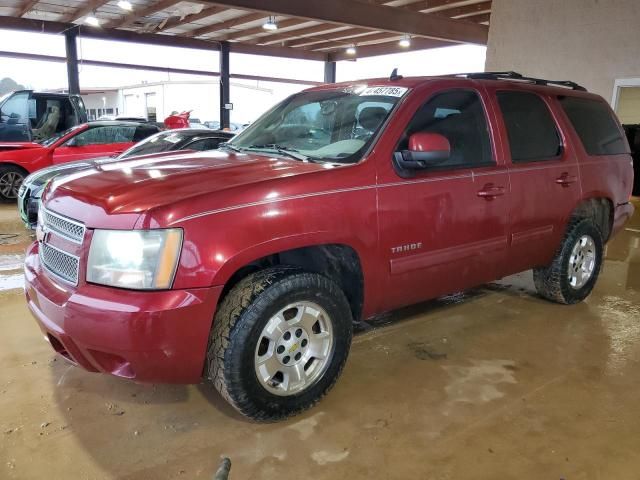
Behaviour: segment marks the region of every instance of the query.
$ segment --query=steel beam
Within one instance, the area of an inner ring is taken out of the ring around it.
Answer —
[[[83,65],[90,66],[148,71],[160,72],[172,74],[192,75],[212,77],[220,77],[219,72],[215,71],[211,71],[163,67],[151,65],[125,63],[83,59]],[[266,82],[284,83],[304,85],[310,86],[322,84],[324,82],[311,81],[287,78],[242,74],[230,74],[230,79],[252,80]],[[4,51],[0,51],[0,58],[10,58],[24,60],[38,61],[60,63],[66,63],[66,57],[38,54]]]
[[[459,43],[487,44],[488,28],[485,26],[429,14],[414,13],[404,9],[372,4],[367,5],[353,0],[326,0],[310,2],[302,2],[298,0],[236,0],[206,0],[210,3],[227,6],[231,8],[239,7],[269,14],[305,18],[312,20],[412,35]]]
[[[219,42],[172,35],[160,34],[138,33],[132,31],[104,28],[95,28],[84,26],[79,26],[79,31],[82,37],[145,44],[207,50],[219,50]],[[326,54],[319,52],[312,52],[293,48],[269,46],[251,45],[234,42],[230,44],[230,52],[321,61],[326,60]],[[0,28],[49,34],[60,34],[75,25],[67,23],[0,16]]]
[[[335,83],[336,81],[336,62],[332,62],[328,61],[324,63],[324,82],[327,83]]]
[[[220,101],[220,129],[230,128],[230,111],[227,107],[230,102],[230,98],[229,51],[230,51],[228,42],[225,41],[220,43],[219,67],[220,81],[219,89]]]
[[[68,90],[70,94],[80,94],[79,72],[78,67],[77,44],[77,34],[78,30],[76,28],[72,28],[64,32],[65,38],[65,43],[66,61],[68,81]]]

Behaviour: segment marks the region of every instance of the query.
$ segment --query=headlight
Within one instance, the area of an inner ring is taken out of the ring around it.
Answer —
[[[89,253],[86,278],[88,282],[130,289],[169,289],[172,284],[181,250],[182,240],[182,229],[159,229],[155,230],[135,230],[131,231],[111,230],[94,230]]]

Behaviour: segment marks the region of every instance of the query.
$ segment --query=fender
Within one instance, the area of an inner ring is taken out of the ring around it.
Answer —
[[[365,270],[367,267],[363,261],[363,246],[351,244],[343,239],[336,238],[335,232],[325,231],[317,231],[301,234],[291,235],[273,239],[265,242],[259,243],[251,247],[238,252],[232,257],[228,259],[216,273],[211,282],[212,286],[223,286],[228,282],[232,275],[243,267],[263,257],[286,251],[307,247],[327,245],[343,245],[349,247],[355,251],[359,258],[363,271],[363,275],[366,275]]]

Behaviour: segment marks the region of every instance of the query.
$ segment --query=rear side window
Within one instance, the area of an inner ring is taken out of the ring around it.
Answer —
[[[604,102],[595,100],[567,96],[559,98],[560,103],[577,133],[588,155],[612,155],[629,153],[621,131],[609,108]]]
[[[536,94],[524,92],[501,91],[497,93],[498,102],[502,112],[508,136],[512,160],[513,163],[536,161],[551,159],[560,155],[562,149],[559,135],[554,121],[545,102]]]

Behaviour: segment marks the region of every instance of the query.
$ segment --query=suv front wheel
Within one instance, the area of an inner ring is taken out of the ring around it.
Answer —
[[[591,292],[596,282],[602,265],[603,251],[603,239],[600,230],[588,219],[577,218],[571,222],[559,250],[549,266],[533,269],[535,287],[540,295],[550,300],[564,304],[573,304],[584,300]]]
[[[245,416],[262,421],[278,420],[308,409],[320,400],[335,383],[343,368],[349,351],[352,334],[352,319],[349,305],[344,294],[332,280],[319,274],[305,272],[295,267],[279,266],[249,275],[232,288],[222,302],[214,320],[207,356],[207,376],[224,398]]]
[[[24,171],[20,168],[12,165],[0,165],[0,202],[14,202],[18,197],[19,189],[26,175]]]

